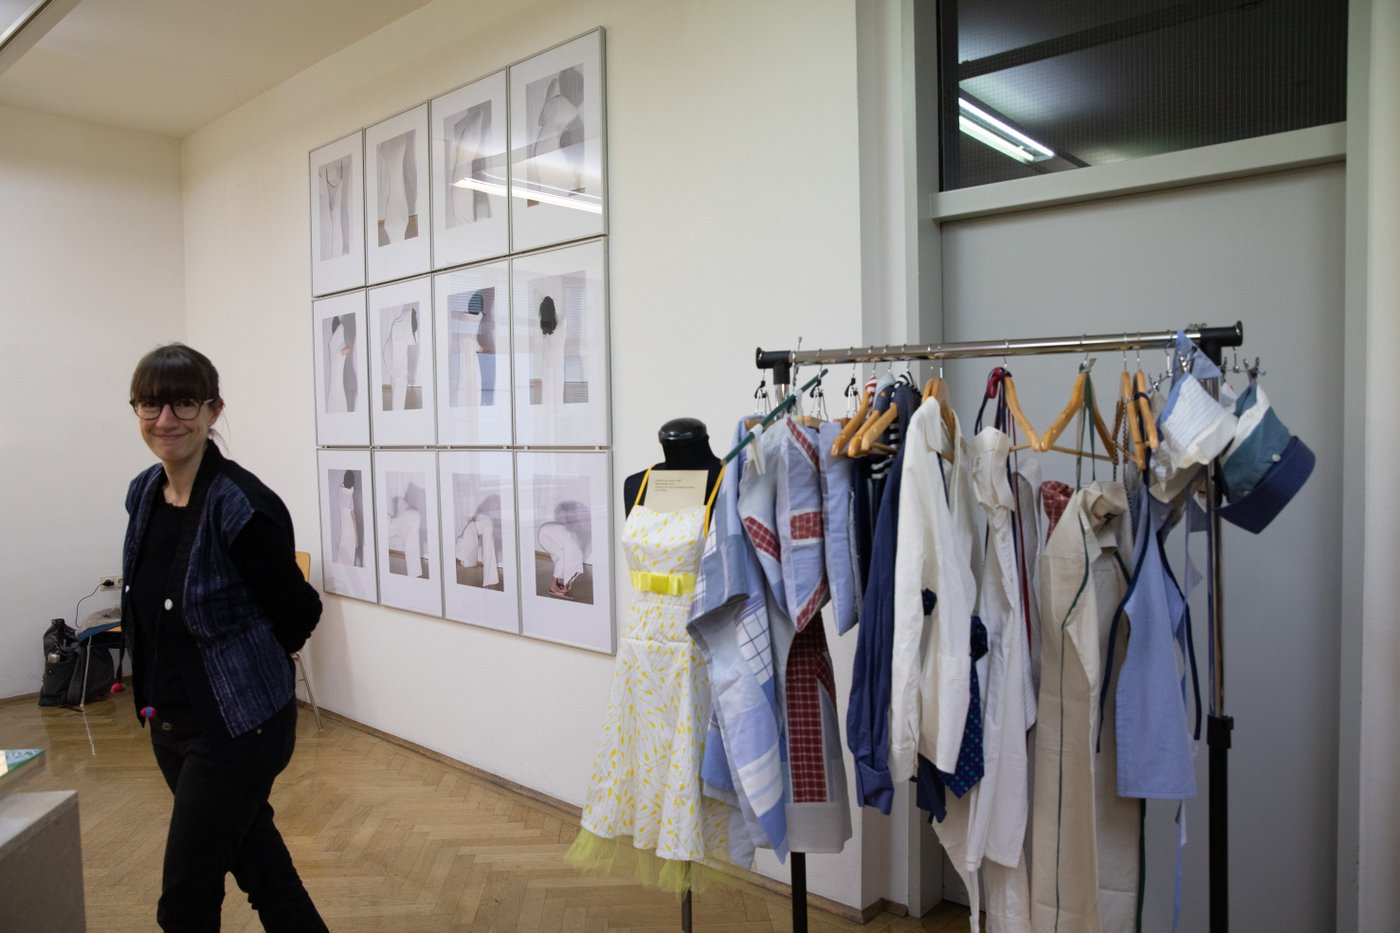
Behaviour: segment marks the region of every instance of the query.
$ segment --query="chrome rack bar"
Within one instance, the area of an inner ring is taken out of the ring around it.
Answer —
[[[1170,348],[1175,342],[1176,330],[1023,339],[986,340],[929,344],[910,344],[789,351],[766,351],[758,347],[755,357],[757,368],[773,370],[775,383],[790,384],[791,367],[810,364],[841,364],[1027,355],[1162,348]],[[1242,322],[1226,326],[1193,326],[1185,329],[1186,335],[1214,358],[1218,358],[1218,348],[1240,346],[1243,342]]]

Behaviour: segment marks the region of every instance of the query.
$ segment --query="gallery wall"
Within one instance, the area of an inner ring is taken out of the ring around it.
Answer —
[[[5,593],[5,611],[0,616],[0,697],[38,692],[43,668],[41,636],[51,617],[72,619],[76,602],[95,588],[99,575],[120,572],[126,485],[151,460],[127,403],[130,374],[138,357],[156,344],[184,337],[182,221],[179,141],[6,107],[0,109],[0,200],[6,219],[0,226],[0,281],[6,362],[0,376],[0,514],[5,515],[0,542],[0,592]],[[83,605],[83,613],[116,600],[101,593]]]
[[[228,385],[231,453],[282,493],[293,513],[299,546],[313,553],[313,579],[320,578],[308,262],[307,151],[598,25],[606,27],[611,349],[615,535],[621,535],[621,479],[660,458],[655,431],[667,419],[688,414],[708,423],[717,454],[726,451],[734,422],[754,401],[753,347],[849,345],[861,342],[854,4],[848,2],[546,2],[505,5],[470,0],[439,0],[324,61],[188,138],[183,145],[189,341],[212,351]],[[322,706],[571,803],[582,803],[614,664],[606,656],[330,596],[322,623],[306,652]],[[842,856],[812,857],[809,869],[813,892],[855,906],[875,899],[859,885],[860,831]],[[853,638],[831,640],[839,696],[848,693]],[[620,630],[627,592],[621,551],[614,552]],[[760,868],[786,880],[787,870],[761,857]]]

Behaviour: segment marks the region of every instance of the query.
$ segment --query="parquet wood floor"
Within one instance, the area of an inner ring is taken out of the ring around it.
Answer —
[[[559,931],[636,933],[679,930],[679,904],[673,897],[621,880],[579,877],[561,858],[579,828],[576,817],[340,721],[326,719],[326,732],[318,732],[309,711],[302,711],[295,756],[271,795],[278,823],[313,898],[332,931]],[[0,702],[0,746],[48,748],[48,771],[26,783],[24,790],[77,789],[83,839],[86,906],[89,929],[109,933],[153,930],[170,796],[154,764],[146,734],[137,726],[128,692],[88,706],[86,716],[70,710],[38,707],[32,698]],[[787,899],[742,881],[730,888],[695,896],[693,927],[704,933],[765,933],[792,929]],[[863,926],[813,907],[808,924],[813,933],[919,931],[945,933],[969,929],[964,910],[946,902],[922,920],[882,913]],[[262,929],[242,894],[230,880],[223,913],[224,929],[238,933]]]

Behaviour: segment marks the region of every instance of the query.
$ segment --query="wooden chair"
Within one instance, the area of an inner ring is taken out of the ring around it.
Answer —
[[[295,663],[299,674],[298,679],[305,687],[307,694],[319,731],[324,731],[319,709],[314,696],[314,692],[300,652],[291,653],[291,657]],[[310,565],[310,553],[303,551],[296,551],[295,555],[297,563],[302,572],[305,579],[309,582]]]

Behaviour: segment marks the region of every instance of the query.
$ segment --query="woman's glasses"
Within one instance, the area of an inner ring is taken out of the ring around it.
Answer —
[[[169,402],[146,398],[131,400],[130,404],[137,416],[143,420],[150,421],[157,419],[167,404],[171,407],[172,412],[178,420],[187,421],[195,419],[205,404],[212,403],[215,399],[209,399],[202,401],[189,398],[178,399]]]

